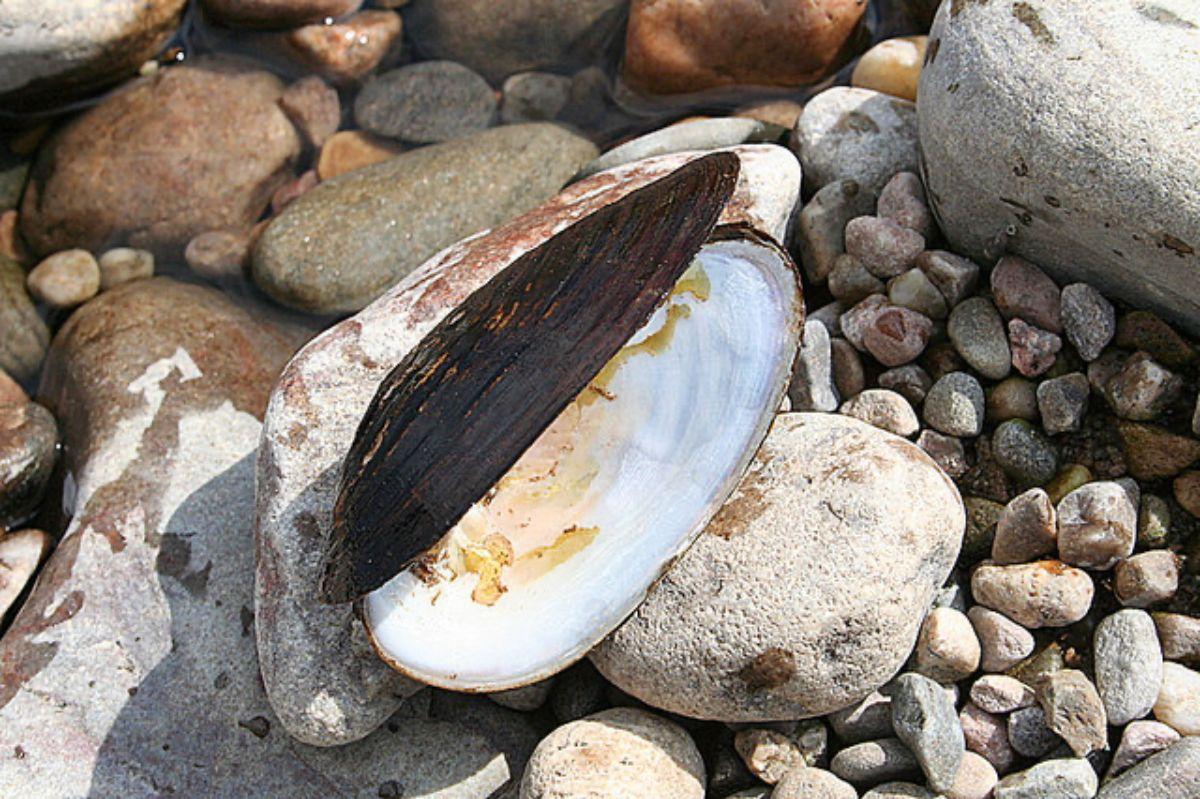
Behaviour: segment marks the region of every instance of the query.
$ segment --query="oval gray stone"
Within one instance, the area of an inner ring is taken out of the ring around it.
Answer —
[[[1097,627],[1094,638],[1094,659],[1096,684],[1105,708],[1109,725],[1120,726],[1147,715],[1156,701],[1162,680],[1163,658],[1154,623],[1150,615],[1142,610],[1125,609],[1104,618]]]

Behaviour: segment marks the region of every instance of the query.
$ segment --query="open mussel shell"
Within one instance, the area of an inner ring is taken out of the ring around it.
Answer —
[[[379,655],[395,669],[429,684],[460,690],[494,691],[523,685],[555,673],[582,656],[628,615],[728,497],[761,442],[781,400],[799,338],[803,312],[796,268],[779,245],[745,227],[713,228],[737,176],[737,159],[722,154],[702,158],[580,221],[531,253],[536,271],[519,259],[445,319],[383,382],[346,461],[322,590],[327,602],[359,597],[364,624]],[[544,325],[561,315],[580,320],[576,335],[547,340]],[[566,274],[592,275],[577,293]],[[462,371],[483,370],[481,379],[463,378]],[[582,261],[564,266],[571,251]]]

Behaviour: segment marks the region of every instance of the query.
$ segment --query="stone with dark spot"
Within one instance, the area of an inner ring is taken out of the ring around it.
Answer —
[[[654,706],[690,716],[729,721],[792,719],[824,714],[848,704],[883,684],[898,670],[912,649],[921,618],[958,554],[965,516],[953,483],[914,445],[844,416],[804,413],[780,415],[740,487],[699,540],[683,555],[631,617],[590,654],[601,673],[621,689]]]
[[[990,262],[1005,251],[1030,259],[1064,283],[1083,281],[1108,295],[1160,313],[1197,333],[1200,329],[1200,196],[1193,190],[1200,180],[1200,156],[1192,110],[1200,105],[1200,60],[1194,58],[1200,6],[1188,1],[1067,3],[1029,0],[1022,2],[944,2],[929,34],[938,47],[920,75],[919,120],[925,184],[942,228],[955,250]]]
[[[253,604],[254,467],[264,409],[277,374],[308,330],[282,320],[268,305],[241,305],[215,290],[153,277],[117,286],[76,311],[60,330],[49,356],[39,398],[63,419],[65,495],[71,522],[27,601],[0,643],[0,794],[7,796],[239,796],[323,797],[352,794],[391,779],[402,779],[414,794],[446,789],[463,797],[496,792],[521,769],[479,724],[400,716],[394,728],[337,751],[300,746],[286,735],[263,690],[254,637],[246,634],[244,615]]]

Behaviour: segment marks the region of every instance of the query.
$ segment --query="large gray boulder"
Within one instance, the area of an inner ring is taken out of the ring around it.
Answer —
[[[1082,4],[1033,0],[1017,3],[955,1],[943,3],[933,25],[917,103],[924,176],[932,206],[954,249],[991,261],[1006,248],[1044,267],[1061,282],[1084,281],[1111,295],[1154,308],[1195,332],[1200,331],[1200,96],[1200,8],[1193,0],[1096,0]]]

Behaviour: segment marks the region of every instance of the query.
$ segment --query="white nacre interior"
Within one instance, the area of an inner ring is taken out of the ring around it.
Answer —
[[[428,684],[459,690],[493,691],[524,685],[557,672],[584,655],[638,606],[656,579],[692,541],[727,498],[766,433],[788,379],[798,337],[800,298],[794,272],[775,249],[746,238],[710,242],[701,250],[666,302],[496,485],[436,546],[420,567],[407,569],[363,599],[364,621],[378,651],[395,668]]]

